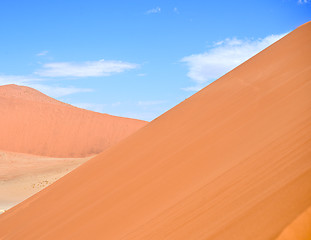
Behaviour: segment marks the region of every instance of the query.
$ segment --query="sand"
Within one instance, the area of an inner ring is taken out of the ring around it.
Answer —
[[[6,210],[28,198],[54,182],[83,163],[90,159],[92,157],[78,158],[55,158],[38,156],[25,154],[6,152],[0,151],[0,213],[2,213]]]
[[[310,207],[305,211],[287,227],[283,230],[279,237],[275,240],[310,240],[311,238],[311,207]]]
[[[131,134],[146,124],[146,122],[138,120],[118,117],[84,110],[56,100],[32,88],[15,85],[5,85],[0,87],[0,209],[0,213],[21,202],[41,190],[97,154]]]
[[[32,88],[14,85],[5,85],[0,87],[0,150],[14,152],[24,153],[42,156],[59,157],[69,158],[74,157],[80,158],[97,154],[128,136],[146,124],[145,121],[138,120],[113,116],[106,114],[98,113],[82,109],[55,100]]]
[[[127,239],[162,240],[166,239],[199,240],[268,240],[277,238],[288,225],[311,205],[311,66],[311,22],[292,32],[277,42],[150,123],[129,137],[90,160],[29,199],[0,215],[0,239]]]

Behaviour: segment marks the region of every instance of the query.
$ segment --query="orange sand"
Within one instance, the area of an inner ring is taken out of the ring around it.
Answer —
[[[143,121],[113,116],[94,112],[78,108],[58,101],[43,94],[38,91],[28,87],[23,87],[15,85],[0,86],[0,150],[32,154],[41,156],[64,157],[80,157],[91,156],[97,154],[131,134],[147,123]]]
[[[297,219],[287,227],[284,229],[282,233],[276,240],[310,240],[311,238],[311,207],[309,207],[306,211],[301,214]]]
[[[40,192],[0,216],[0,239],[110,239],[131,239],[162,240],[166,239],[203,240],[266,240],[275,239],[285,227],[289,224],[311,204],[311,43],[311,22],[297,29],[193,96],[175,107],[126,139],[95,157]]]

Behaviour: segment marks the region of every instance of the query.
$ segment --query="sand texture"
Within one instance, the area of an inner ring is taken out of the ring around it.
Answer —
[[[13,85],[5,85],[0,87],[0,150],[14,152],[32,154],[41,156],[62,157],[82,157],[91,156],[99,153],[128,136],[146,124],[146,122],[138,120],[113,116],[94,112],[82,109],[63,103],[51,98],[32,88]]]
[[[282,39],[153,121],[118,144],[113,146],[22,203],[0,215],[0,239],[24,239],[74,239],[179,240],[275,240],[287,226],[311,205],[311,48],[311,22],[290,33]]]
[[[54,182],[61,177],[91,158],[92,157],[78,158],[55,158],[38,156],[25,154],[6,152],[0,151],[0,213],[21,202]]]

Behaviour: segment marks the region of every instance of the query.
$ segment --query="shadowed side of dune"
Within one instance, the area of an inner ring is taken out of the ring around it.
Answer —
[[[311,78],[311,44],[311,24],[309,23],[297,29],[207,87],[175,107],[126,139],[97,156],[37,194],[0,216],[0,239],[131,239],[161,240],[166,239],[203,240],[266,240],[275,239],[285,227],[289,224],[311,204]]]

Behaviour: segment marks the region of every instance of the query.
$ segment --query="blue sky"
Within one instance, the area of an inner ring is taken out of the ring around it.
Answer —
[[[119,0],[112,1],[94,0],[2,0],[0,6],[0,85],[12,83],[33,87],[61,101],[92,110],[120,116],[151,120],[163,113],[207,85],[300,25],[311,20],[311,1],[307,0],[216,1],[198,0],[187,1]]]

